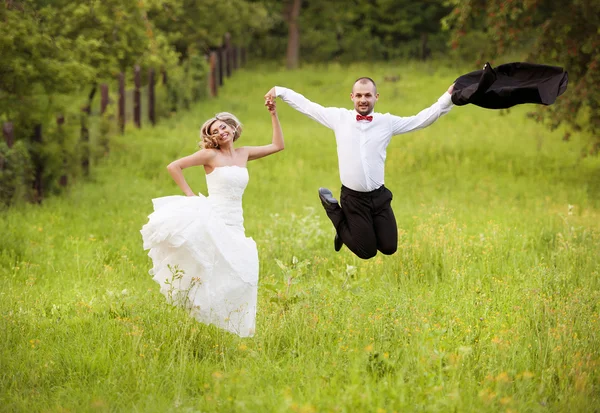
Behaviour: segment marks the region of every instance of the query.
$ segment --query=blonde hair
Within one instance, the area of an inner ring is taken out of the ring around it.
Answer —
[[[211,127],[216,121],[220,121],[228,125],[234,129],[234,134],[233,141],[235,142],[241,135],[243,128],[243,126],[236,116],[227,112],[216,113],[214,117],[205,121],[200,130],[201,141],[199,144],[200,147],[206,149],[212,148],[216,149],[220,149],[217,139],[217,135],[213,136],[210,131]]]

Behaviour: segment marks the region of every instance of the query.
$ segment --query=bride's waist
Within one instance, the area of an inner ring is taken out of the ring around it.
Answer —
[[[242,197],[237,195],[225,194],[211,194],[207,197],[213,204],[219,204],[237,206],[241,207]]]
[[[230,202],[219,202],[211,199],[211,205],[213,212],[222,218],[227,222],[237,222],[241,220],[243,215],[243,211],[241,203],[234,204]]]

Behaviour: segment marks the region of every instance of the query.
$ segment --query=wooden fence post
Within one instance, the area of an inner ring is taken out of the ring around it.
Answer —
[[[34,165],[34,178],[33,187],[35,192],[34,197],[35,202],[41,203],[44,194],[43,181],[43,173],[44,169],[42,159],[38,152],[32,158]],[[42,125],[37,123],[34,127],[32,140],[39,148],[42,144]]]
[[[59,179],[59,186],[66,187],[68,183],[68,177],[66,167],[67,169],[67,161],[64,149],[63,152],[63,173]],[[63,133],[64,133],[62,125],[64,124],[65,120],[64,115],[59,115],[56,119],[58,132],[60,141],[62,143],[64,142],[64,138]]]
[[[12,122],[4,122],[3,127],[3,135],[8,148],[12,148],[12,147],[14,143],[14,130]]]
[[[81,125],[80,132],[80,138],[82,145],[82,155],[81,164],[84,175],[88,176],[89,172],[90,157],[89,138],[89,131],[87,127],[88,117],[84,107],[80,114],[80,121]]]
[[[171,106],[167,109],[169,110],[171,114],[176,112],[177,110],[177,102],[175,99],[171,99],[171,96],[172,92],[169,88],[168,83],[168,74],[164,68],[163,68],[161,74],[162,72],[162,83],[165,87],[166,85],[167,98],[167,102],[165,102],[165,105]]]
[[[96,92],[96,86],[95,84],[88,97],[88,101],[86,105],[82,107],[80,114],[80,139],[82,143],[83,149],[82,169],[83,169],[85,175],[89,175],[90,154],[90,150],[89,146],[90,138],[88,126],[89,118],[90,113],[91,115],[91,106],[94,96]]]
[[[217,75],[218,77],[217,68],[217,52],[211,51],[209,57],[209,65],[210,69],[209,74],[209,85],[212,98],[218,96],[218,84]]]
[[[141,85],[140,66],[135,64],[134,71],[134,122],[137,128],[141,128],[141,94],[140,89]]]
[[[104,114],[108,105],[109,101],[109,89],[107,84],[105,83],[104,83],[100,85],[101,95],[101,114]]]
[[[122,71],[119,75],[119,101],[118,116],[119,126],[122,134],[124,132],[126,119],[125,118],[125,75]]]
[[[237,45],[233,45],[232,47],[233,51],[233,69],[235,70],[239,69],[239,48]]]
[[[155,114],[155,70],[150,67],[148,77],[148,114],[149,120],[153,127],[156,123]]]
[[[4,122],[3,125],[2,129],[4,138],[9,149],[13,147],[14,141],[14,131],[12,122]],[[0,157],[0,169],[1,171],[4,167],[5,158]]]
[[[224,44],[225,55],[226,73],[227,77],[231,76],[232,63],[231,42],[231,37],[230,33],[226,33],[224,36],[223,44]]]
[[[221,47],[217,49],[217,60],[219,79],[219,86],[223,86],[224,82],[224,68],[223,47]]]

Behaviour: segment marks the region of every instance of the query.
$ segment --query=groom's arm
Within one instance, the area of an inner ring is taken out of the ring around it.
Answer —
[[[331,129],[334,129],[335,124],[339,118],[342,109],[331,107],[324,107],[319,104],[313,102],[306,98],[302,95],[290,89],[284,87],[276,86],[269,91],[265,97],[266,99],[278,97],[280,98],[294,109],[327,127]]]
[[[391,115],[392,119],[392,134],[396,135],[424,128],[430,125],[442,116],[450,111],[453,106],[451,99],[451,95],[454,85],[451,85],[447,92],[442,95],[435,103],[428,108],[422,110],[416,115],[408,117],[402,117]]]

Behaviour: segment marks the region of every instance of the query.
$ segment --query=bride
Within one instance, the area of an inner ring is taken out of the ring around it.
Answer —
[[[206,324],[212,324],[243,337],[252,336],[255,332],[258,274],[259,265],[256,245],[252,238],[246,237],[243,222],[242,196],[249,179],[246,162],[267,156],[284,149],[283,133],[277,116],[275,103],[269,100],[265,104],[271,115],[273,133],[271,145],[234,148],[234,143],[242,134],[242,124],[233,114],[223,112],[206,121],[201,128],[202,150],[168,164],[168,171],[186,196],[170,196],[153,199],[154,211],[141,230],[144,248],[152,260],[153,266],[149,272],[160,286],[160,290],[170,303],[186,308],[193,317]],[[209,196],[195,195],[183,176],[182,170],[194,166],[204,166]]]

